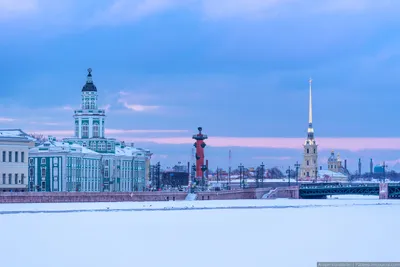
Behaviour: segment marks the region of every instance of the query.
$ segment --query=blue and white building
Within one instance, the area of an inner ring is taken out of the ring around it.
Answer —
[[[81,108],[74,111],[75,129],[75,136],[58,141],[53,137],[49,137],[48,141],[34,148],[29,151],[29,191],[79,191],[90,192],[117,191],[128,192],[145,190],[148,184],[150,161],[151,154],[149,150],[127,146],[124,142],[120,142],[113,138],[106,138],[105,131],[106,113],[104,109],[99,109],[97,103],[97,89],[92,80],[91,68],[89,71],[86,83],[82,89],[82,101]]]

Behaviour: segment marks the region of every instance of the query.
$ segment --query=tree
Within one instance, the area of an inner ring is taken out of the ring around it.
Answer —
[[[43,134],[37,133],[30,133],[29,135],[35,139],[36,139],[36,144],[38,145],[42,144],[48,140],[48,138],[46,138]]]

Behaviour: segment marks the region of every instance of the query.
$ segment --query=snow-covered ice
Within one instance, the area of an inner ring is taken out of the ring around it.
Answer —
[[[32,267],[129,266],[258,266],[307,267],[316,266],[316,261],[400,261],[397,242],[400,237],[400,233],[397,229],[400,216],[400,201],[362,197],[347,198],[320,200],[291,200],[287,199],[269,200],[195,201],[115,203],[14,204],[0,204],[0,248],[1,266],[10,267],[28,266]],[[26,213],[4,214],[13,211],[25,212],[32,211],[52,212],[50,213]],[[69,213],[58,213],[68,209]]]

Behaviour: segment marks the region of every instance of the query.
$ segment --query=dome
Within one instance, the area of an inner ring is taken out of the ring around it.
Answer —
[[[85,85],[83,86],[82,91],[83,92],[97,92],[97,89],[95,85],[93,84],[91,72],[92,72],[92,70],[90,67],[88,70],[87,80]]]

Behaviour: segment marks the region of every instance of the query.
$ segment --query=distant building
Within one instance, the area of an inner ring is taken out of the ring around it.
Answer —
[[[34,147],[35,143],[35,139],[19,129],[5,129],[0,131],[0,157],[1,155],[0,164],[0,192],[11,191],[26,191],[28,187],[28,153],[30,148]]]
[[[81,96],[82,100],[81,108],[74,111],[75,129],[75,136],[58,141],[52,137],[45,143],[30,150],[29,155],[29,171],[30,191],[86,191],[90,192],[97,191],[144,191],[148,185],[150,160],[151,154],[149,150],[134,147],[105,136],[106,111],[97,107],[97,89],[92,80],[91,68],[89,69],[86,83],[83,87]]]
[[[340,154],[338,153],[336,157],[335,154],[333,150],[332,149],[330,157],[328,159],[328,170],[335,172],[340,172],[342,168],[342,162],[340,158]]]
[[[303,146],[304,148],[303,156],[303,160],[300,171],[300,179],[316,179],[318,171],[318,146],[314,137],[314,131],[312,123],[312,81],[310,78],[309,83],[309,121],[307,133],[307,138]]]

